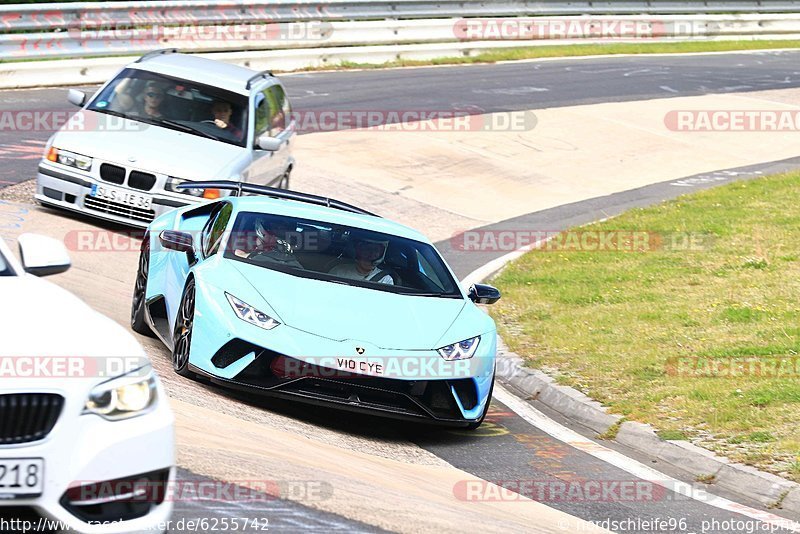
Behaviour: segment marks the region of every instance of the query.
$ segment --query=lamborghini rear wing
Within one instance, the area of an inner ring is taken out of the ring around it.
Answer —
[[[233,191],[235,196],[240,196],[244,193],[267,196],[274,198],[290,200],[328,207],[359,214],[380,217],[380,216],[358,207],[330,198],[294,191],[240,182],[223,180],[219,181],[187,181],[177,186],[178,189],[220,189]]]

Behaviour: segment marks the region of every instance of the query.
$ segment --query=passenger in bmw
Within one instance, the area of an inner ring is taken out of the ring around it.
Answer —
[[[143,105],[140,113],[139,114],[147,118],[162,118],[163,116],[160,107],[164,99],[165,91],[161,84],[153,81],[148,81],[145,87]]]
[[[151,80],[146,83],[143,92],[139,93],[132,87],[131,78],[126,78],[119,83],[114,89],[110,109],[122,113],[129,113],[146,118],[163,118],[161,106],[165,96],[165,89],[163,85],[155,81]]]
[[[234,248],[234,255],[256,262],[266,262],[298,269],[303,269],[302,265],[297,261],[290,243],[284,239],[279,238],[282,232],[277,228],[272,228],[270,222],[264,219],[257,219],[254,224],[252,232],[248,232],[245,241],[245,248]]]

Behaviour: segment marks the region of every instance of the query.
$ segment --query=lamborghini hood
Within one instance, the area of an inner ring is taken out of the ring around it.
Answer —
[[[437,344],[465,307],[466,301],[462,299],[412,296],[299,277],[240,262],[232,261],[235,267],[270,305],[285,325],[336,341],[363,341],[384,349],[415,350],[428,350],[438,348]]]

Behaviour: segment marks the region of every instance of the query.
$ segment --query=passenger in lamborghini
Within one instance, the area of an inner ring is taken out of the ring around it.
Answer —
[[[355,256],[354,260],[336,265],[329,272],[329,274],[355,280],[375,282],[383,284],[395,284],[394,278],[391,272],[380,268],[379,265],[385,256],[387,244],[385,242],[363,239],[359,239],[355,245]]]

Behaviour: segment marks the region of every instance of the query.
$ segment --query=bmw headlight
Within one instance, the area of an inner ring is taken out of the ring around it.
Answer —
[[[450,361],[468,359],[473,357],[477,349],[480,340],[480,336],[472,338],[437,349],[437,351],[445,360]]]
[[[270,330],[280,325],[281,323],[241,300],[226,292],[225,294],[236,315],[242,320],[258,327]]]
[[[47,150],[45,157],[48,161],[55,162],[85,171],[90,171],[93,159],[90,157],[60,149],[50,146]]]
[[[186,180],[174,177],[168,176],[165,185],[165,190],[176,193],[187,194],[192,196],[199,197],[203,196],[203,189],[178,189],[177,186],[191,180]]]
[[[146,366],[96,386],[91,392],[84,408],[84,413],[91,413],[113,421],[132,418],[146,413],[155,404],[157,397],[156,377],[151,367],[148,363]]]

